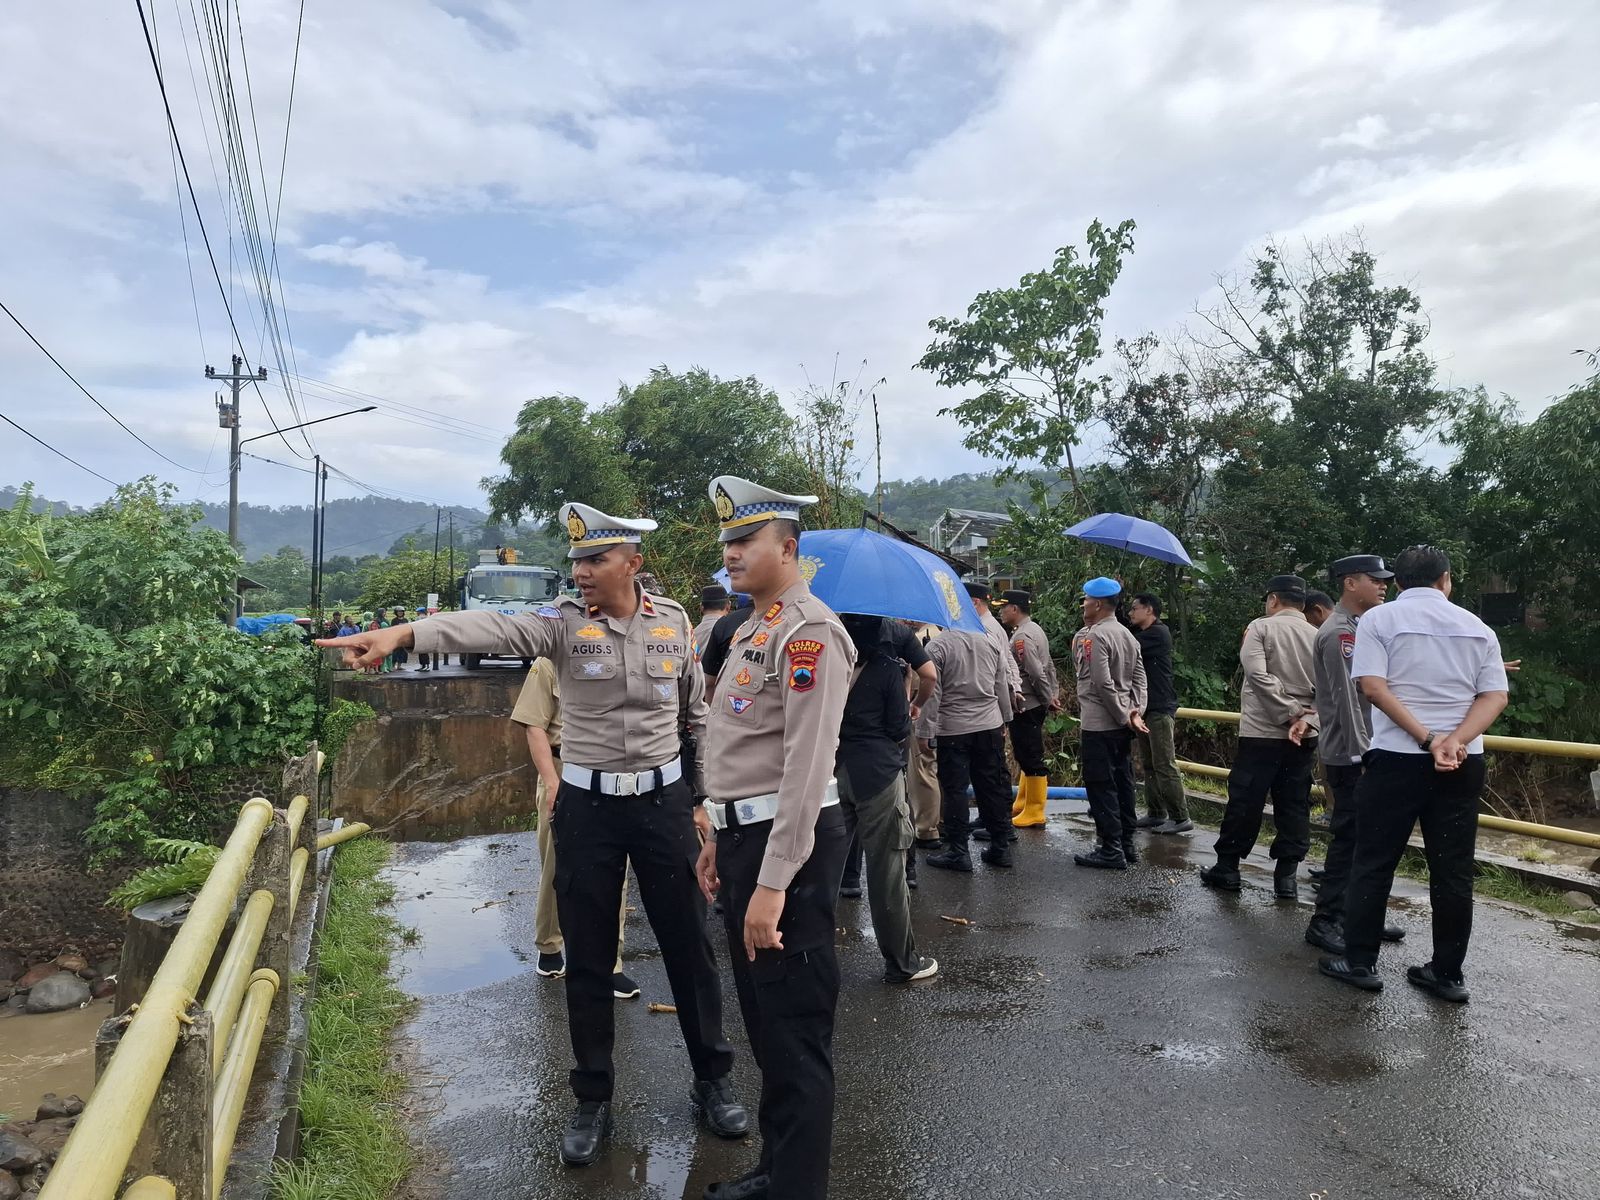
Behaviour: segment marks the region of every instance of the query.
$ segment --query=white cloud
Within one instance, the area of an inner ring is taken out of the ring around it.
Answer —
[[[1384,270],[1415,285],[1434,315],[1434,346],[1452,380],[1508,391],[1534,406],[1576,375],[1568,350],[1596,341],[1600,261],[1594,60],[1600,37],[1580,0],[1544,6],[1535,21],[1508,0],[1477,5],[1140,0],[1116,5],[887,0],[785,6],[639,4],[626,11],[411,2],[325,6],[307,18],[280,254],[305,373],[505,430],[524,398],[562,390],[600,402],[657,363],[759,377],[788,394],[841,357],[883,375],[888,475],[938,474],[983,465],[936,410],[953,399],[910,368],[928,341],[927,320],[1042,265],[1093,218],[1138,218],[1137,248],[1112,303],[1113,333],[1172,328],[1218,272],[1241,266],[1266,235],[1315,236],[1360,227]],[[132,375],[126,414],[199,462],[213,445],[168,161],[137,26],[97,14],[67,37],[49,10],[0,28],[0,55],[19,69],[0,78],[0,151],[20,185],[0,195],[0,222],[24,232],[4,292],[26,296],[58,349],[103,390]],[[359,478],[470,504],[497,448],[374,416],[322,425],[317,442]],[[625,274],[586,284],[513,274],[466,250],[477,219],[511,214],[576,243],[627,242]],[[293,5],[280,0],[248,14],[258,113],[281,113]],[[133,461],[101,417],[40,412],[39,431],[102,462]],[[0,337],[0,372],[42,394],[60,394],[32,350]],[[22,469],[61,495],[82,495],[71,469],[24,450]],[[224,356],[214,281],[196,258],[208,356]],[[301,477],[251,468],[252,498],[296,498]],[[179,101],[186,146],[207,164],[191,94]],[[174,21],[161,27],[173,82],[188,87]],[[966,107],[953,122],[928,124],[929,105],[956,96]],[[222,223],[208,169],[196,181],[215,229]],[[798,160],[785,140],[815,135],[823,156]],[[443,219],[466,239],[457,253],[438,232]]]

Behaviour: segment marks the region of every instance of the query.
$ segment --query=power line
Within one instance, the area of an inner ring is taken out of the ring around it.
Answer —
[[[46,442],[1,412],[0,419],[48,450],[90,474],[114,487],[122,486],[115,481],[90,468]]]
[[[245,345],[235,320],[222,277],[203,219],[187,162],[177,130],[161,67],[144,9],[143,0],[135,0],[147,48],[158,85],[169,131],[182,171],[216,283],[236,341],[242,352]],[[266,411],[273,430],[290,450],[299,457],[304,457],[288,442],[258,385],[256,390]]]
[[[322,385],[316,385],[302,377],[302,394],[320,402],[332,404],[348,404],[353,399],[366,399],[373,403],[391,419],[437,432],[443,432],[482,443],[496,445],[501,444],[501,439],[474,432],[474,431],[419,418],[390,402],[385,402],[365,395],[359,396],[341,395],[330,390],[324,395]]]
[[[496,427],[456,417],[420,406],[396,401],[346,386],[301,375],[300,382],[315,384],[323,388],[355,397],[393,406],[418,415],[470,427],[494,435],[497,439],[505,437],[503,431]]]
[[[87,389],[37,338],[1,300],[0,309],[71,382],[106,415],[139,443],[165,461],[181,470],[194,474],[204,474],[174,460],[151,444],[129,427]]]

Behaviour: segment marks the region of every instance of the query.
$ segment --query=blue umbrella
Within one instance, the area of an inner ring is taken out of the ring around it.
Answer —
[[[1120,513],[1101,513],[1086,519],[1064,531],[1065,535],[1095,543],[1125,550],[1162,561],[1183,565],[1191,565],[1190,556],[1172,533],[1156,523]]]
[[[850,612],[909,620],[975,632],[985,631],[971,599],[952,567],[935,554],[876,532],[861,529],[805,531],[799,541],[800,568],[813,593],[836,612]]]

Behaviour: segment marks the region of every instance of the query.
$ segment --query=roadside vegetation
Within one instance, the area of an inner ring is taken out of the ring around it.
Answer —
[[[393,1068],[389,1053],[389,1036],[410,1010],[410,1001],[396,987],[388,974],[392,951],[406,933],[388,912],[395,890],[379,877],[392,852],[388,842],[366,835],[343,844],[336,852],[329,910],[319,946],[320,973],[309,1017],[308,1063],[301,1094],[302,1156],[296,1163],[279,1165],[273,1180],[275,1200],[387,1200],[405,1176],[412,1160],[398,1109],[406,1086],[405,1076]]]

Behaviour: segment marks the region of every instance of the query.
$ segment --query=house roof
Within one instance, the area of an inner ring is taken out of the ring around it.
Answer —
[[[962,520],[990,522],[991,523],[1008,524],[1012,522],[1008,514],[979,510],[956,509],[946,509],[945,516]]]
[[[940,558],[964,575],[975,570],[975,564],[969,561],[938,550],[920,540],[893,524],[889,519],[878,516],[875,512],[868,511],[864,516],[879,525],[882,530],[897,539],[929,552]]]

